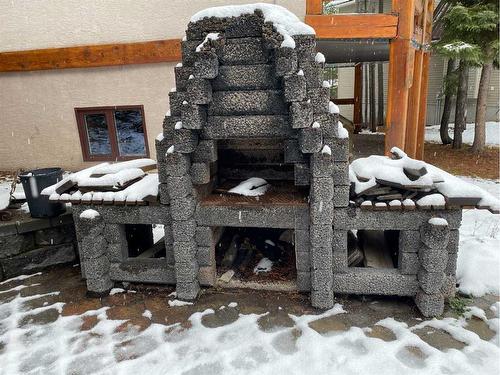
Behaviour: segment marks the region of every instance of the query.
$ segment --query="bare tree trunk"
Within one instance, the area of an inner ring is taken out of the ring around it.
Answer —
[[[485,145],[486,135],[485,123],[487,103],[488,91],[493,66],[493,62],[488,62],[483,65],[478,89],[478,94],[476,107],[475,122],[475,126],[474,141],[472,147],[473,152],[479,153],[483,151]]]
[[[455,119],[455,123],[453,145],[453,149],[460,149],[462,145],[462,134],[465,129],[466,125],[467,94],[468,86],[469,67],[466,62],[462,59],[459,64],[458,73],[459,73],[458,82],[457,96],[456,100]]]
[[[377,132],[376,106],[375,97],[375,64],[370,62],[369,69],[370,91],[370,127],[372,132]]]
[[[440,129],[440,134],[441,140],[444,145],[449,144],[453,141],[449,135],[449,125],[451,113],[452,105],[452,101],[453,95],[450,91],[445,89],[445,95],[444,100],[443,113],[441,118]],[[446,78],[449,78],[455,68],[455,60],[450,58],[447,64]]]

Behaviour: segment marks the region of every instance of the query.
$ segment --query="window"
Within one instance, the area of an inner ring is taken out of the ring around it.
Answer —
[[[125,160],[140,157],[148,157],[149,153],[146,130],[145,126],[143,106],[128,106],[124,107],[114,107],[80,108],[75,109],[82,150],[84,161],[94,161]]]

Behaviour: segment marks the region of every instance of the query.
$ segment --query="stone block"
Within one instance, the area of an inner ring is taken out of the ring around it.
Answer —
[[[198,105],[209,104],[212,100],[212,88],[210,83],[208,80],[201,78],[197,78],[191,77],[187,83],[187,95],[184,100],[186,100],[189,104],[194,105],[192,104]],[[183,101],[183,109],[186,104]]]
[[[328,291],[332,290],[333,282],[333,274],[331,264],[329,268],[313,269],[311,271],[311,291]]]
[[[168,191],[168,187],[166,183],[160,183],[159,185],[159,189],[160,203],[163,205],[169,205],[170,203],[170,197]]]
[[[313,224],[310,229],[311,243],[311,248],[320,247],[327,247],[331,248],[333,234],[333,230],[331,225],[319,225]],[[313,249],[310,251],[314,251]]]
[[[200,39],[203,40],[208,32],[222,31],[225,38],[241,38],[249,36],[261,36],[264,19],[261,12],[257,10],[253,13],[244,14],[238,17],[207,17],[197,21],[198,22],[190,22],[186,31],[187,40],[195,40],[198,44]]]
[[[167,149],[174,143],[174,136],[175,126],[178,122],[182,121],[180,113],[178,116],[166,115],[163,122],[163,135],[164,137],[162,141]],[[161,163],[164,160],[160,160]]]
[[[318,88],[322,86],[323,78],[323,67],[321,66],[313,60],[298,60],[298,67],[303,70],[306,81],[307,89],[309,90]]]
[[[108,243],[108,245],[106,249],[106,255],[110,261],[111,262],[121,262],[127,259],[128,257],[128,252],[127,243],[126,241],[122,243]],[[83,258],[82,256],[81,259]]]
[[[314,122],[318,122],[321,126],[324,138],[338,138],[338,126],[339,114],[334,114],[329,112],[327,113],[320,113],[314,115]]]
[[[321,153],[314,153],[311,157],[311,170],[312,176],[316,178],[325,177],[327,178],[333,176],[333,167],[334,163],[332,158],[330,155]]]
[[[297,288],[299,292],[307,292],[311,290],[311,276],[310,272],[302,271],[298,271],[297,274]]]
[[[334,297],[333,292],[330,288],[330,290],[316,291],[318,290],[311,290],[311,303],[313,307],[321,309],[329,309],[333,307],[334,305]]]
[[[442,315],[444,311],[444,297],[441,293],[429,294],[425,293],[425,292],[421,290],[417,292],[415,299],[415,303],[418,308],[422,314],[426,317],[433,317]]]
[[[309,253],[310,251],[310,235],[309,230],[305,229],[295,229],[294,232],[294,239],[295,249],[296,253]]]
[[[314,114],[329,113],[330,91],[330,87],[321,87],[317,88],[313,88],[308,91],[308,97],[310,98],[313,109]]]
[[[299,134],[299,142],[300,148],[303,153],[316,153],[322,150],[323,144],[323,140],[322,131],[320,127],[310,127],[308,128],[300,129]]]
[[[176,280],[178,283],[182,283],[193,282],[197,280],[199,268],[197,261],[190,261],[186,262],[182,261],[176,261],[175,266]]]
[[[400,250],[398,258],[398,269],[401,274],[410,275],[415,275],[418,273],[420,266],[418,257],[418,253],[401,252]]]
[[[195,282],[177,282],[176,285],[176,290],[177,298],[181,300],[192,300],[196,299],[200,290],[199,284],[196,280]]]
[[[312,177],[311,183],[310,198],[314,201],[318,202],[322,201],[326,203],[330,201],[334,198],[334,192],[333,177]]]
[[[337,162],[341,161],[346,162],[349,160],[349,139],[347,138],[331,138],[328,142],[330,145],[332,152],[332,156],[334,161]]]
[[[198,143],[198,134],[190,129],[184,128],[176,129],[174,133],[174,145],[175,153],[181,153],[188,154],[194,152]],[[168,155],[167,157],[167,164],[168,162]]]
[[[194,215],[196,206],[196,202],[193,196],[189,196],[182,198],[177,198],[171,201],[171,215],[174,220],[188,220]]]
[[[315,52],[316,48],[316,39],[314,35],[294,35],[293,38],[296,45],[295,49],[300,60],[310,60]]]
[[[168,194],[172,201],[178,198],[184,198],[192,193],[193,186],[189,174],[181,177],[174,177],[172,176],[168,178],[167,182]]]
[[[459,230],[457,229],[453,229],[455,230],[450,230],[449,234],[449,238],[447,246],[447,250],[449,254],[457,254],[459,245]]]
[[[446,267],[444,272],[445,272],[446,275],[452,275],[452,276],[456,275],[457,262],[458,254],[456,253],[448,253],[448,258]]]
[[[215,286],[216,282],[216,270],[215,266],[206,266],[204,267],[200,267],[198,273],[198,280],[201,286]]]
[[[194,238],[196,227],[196,221],[193,219],[182,221],[174,221],[172,224],[172,229],[173,233],[174,241],[185,242],[190,242]]]
[[[334,229],[333,233],[332,242],[332,247],[334,252],[338,252],[347,254],[347,231],[345,230],[338,230]]]
[[[110,263],[109,259],[105,255],[98,258],[84,260],[85,265],[85,269],[87,280],[109,279]]]
[[[55,265],[74,262],[76,258],[73,244],[62,244],[60,245],[43,247],[31,250],[8,258],[4,258],[0,261],[3,268],[3,273],[5,278],[9,278],[23,274],[30,273]]]
[[[286,102],[300,102],[306,98],[306,82],[305,78],[303,74],[297,74],[296,72],[291,74],[285,75],[283,79],[283,94]]]
[[[75,241],[75,230],[73,225],[68,225],[64,226],[61,226],[49,228],[41,230],[35,232],[35,246],[47,246],[58,245],[64,243],[70,243]],[[1,244],[1,237],[0,242]]]
[[[313,109],[310,101],[298,101],[291,103],[289,108],[290,114],[290,121],[292,128],[297,129],[307,128],[311,126],[313,122]]]
[[[443,271],[439,272],[427,272],[424,268],[420,268],[418,275],[418,279],[420,287],[425,293],[430,294],[438,293],[441,289],[444,281],[445,275]]]
[[[297,251],[295,252],[296,258],[296,268],[298,272],[310,272],[311,268],[311,261],[309,252],[305,252]]]
[[[109,292],[113,287],[114,283],[109,277],[107,278],[102,278],[96,279],[87,277],[86,282],[88,292],[93,296],[103,296],[108,294]]]
[[[165,173],[169,176],[180,177],[188,174],[191,166],[191,161],[189,155],[181,153],[175,152],[166,155]]]
[[[415,275],[403,275],[396,269],[375,269],[351,267],[344,273],[335,273],[333,277],[333,289],[335,293],[350,294],[379,295],[408,296],[414,296],[419,288],[418,282]]]
[[[328,270],[328,272],[332,272],[333,262],[333,255],[332,246],[326,247],[313,247],[311,251],[311,267],[312,271],[323,270]]]
[[[285,163],[293,164],[296,163],[304,163],[308,162],[306,157],[301,151],[297,140],[286,140],[284,143],[284,159]]]
[[[179,241],[174,241],[173,248],[175,263],[183,262],[184,263],[194,263],[196,260],[197,246],[194,240],[193,240],[183,242]]]
[[[420,240],[420,235],[419,231],[413,230],[402,230],[399,234],[399,251],[405,253],[418,253],[421,246],[423,246]]]
[[[310,203],[310,214],[311,222],[315,225],[319,224],[320,225],[327,225],[331,226],[332,224],[334,213],[334,207],[332,201],[318,201],[312,200]]]
[[[207,163],[200,163],[196,162],[191,165],[190,174],[192,183],[197,185],[204,184],[210,182],[210,165]]]
[[[197,226],[196,229],[195,234],[195,238],[198,245],[201,246],[210,247],[215,245],[214,242],[214,237],[212,228],[207,226]]]
[[[348,262],[347,251],[334,250],[332,256],[332,269],[334,273],[343,273],[347,272],[348,268]]]
[[[347,207],[349,204],[349,196],[350,186],[342,185],[336,185],[333,189],[333,201],[334,207]]]
[[[211,163],[217,161],[218,156],[217,153],[217,141],[213,140],[200,140],[196,149],[192,155],[193,162],[202,163]]]
[[[203,139],[210,139],[214,140],[219,139],[264,138],[292,138],[295,136],[293,130],[289,125],[287,116],[267,115],[257,115],[231,116],[209,116],[207,126],[202,130],[201,135]]]
[[[455,295],[457,290],[456,281],[456,277],[452,275],[447,275],[444,280],[442,289],[441,290],[441,294],[443,294],[444,298],[447,299],[453,298]]]
[[[33,232],[29,232],[22,234],[16,234],[5,236],[0,236],[0,259],[3,258],[13,256],[26,251],[32,250],[35,246],[35,237]]]
[[[281,90],[250,90],[248,91],[224,91],[214,92],[212,102],[208,108],[208,114],[216,116],[253,115],[280,115],[288,113],[287,107],[283,99]]]
[[[199,104],[195,104],[184,102],[182,106],[181,111],[182,127],[185,129],[197,130],[202,129],[206,125],[207,117],[207,110],[205,106]],[[178,130],[174,130],[174,140],[176,139],[175,135]]]
[[[449,225],[433,225],[428,222],[421,226],[420,231],[420,238],[423,243],[428,247],[432,249],[446,249],[448,244],[449,236]]]
[[[282,48],[277,48],[275,51],[275,63],[276,75],[280,77],[293,72],[297,71],[298,62],[297,53],[293,48],[284,47]]]
[[[169,108],[171,116],[175,116],[176,117],[181,116],[182,103],[187,100],[188,100],[187,92],[179,91],[173,91],[169,92]]]
[[[294,220],[294,226],[295,230],[297,230],[304,229],[309,230],[310,224],[309,212],[306,210],[297,212],[296,213]]]
[[[211,51],[198,51],[195,59],[194,68],[194,76],[198,78],[209,79],[213,79],[217,77],[219,73],[219,63],[217,55]]]
[[[240,39],[226,39],[226,42],[216,50],[221,65],[243,65],[266,64],[269,59],[269,52],[264,47],[260,38],[244,38]]]
[[[177,90],[182,91],[186,90],[186,86],[189,76],[190,76],[194,74],[194,68],[189,66],[177,66],[174,68],[175,76],[175,82]]]
[[[105,255],[107,251],[107,243],[103,236],[85,236],[82,240],[81,246],[82,256],[84,260],[93,259],[99,258]]]
[[[204,247],[198,246],[197,253],[197,261],[200,266],[200,267],[205,266],[211,266],[215,264],[215,247],[213,246],[202,246]]]
[[[333,183],[335,185],[349,185],[349,163],[347,162],[336,162],[332,165],[332,169]]]
[[[279,87],[278,81],[274,73],[272,65],[261,65],[251,65],[219,66],[219,75],[211,82],[213,90],[219,91],[240,90],[253,90],[278,89]]]
[[[294,182],[296,186],[308,186],[310,182],[310,170],[308,165],[304,163],[297,163],[295,164],[294,165]]]
[[[420,264],[426,271],[431,272],[442,272],[446,269],[448,258],[448,254],[445,248],[438,251],[431,249],[425,246],[421,246],[419,253],[419,258]]]

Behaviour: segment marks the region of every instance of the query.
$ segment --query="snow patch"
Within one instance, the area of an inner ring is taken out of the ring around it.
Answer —
[[[109,295],[113,295],[117,294],[126,293],[126,290],[122,288],[112,288],[110,292],[109,291]]]
[[[273,263],[270,259],[266,258],[262,258],[255,267],[254,269],[254,273],[256,274],[270,272],[272,269]]]
[[[329,112],[333,114],[339,114],[340,112],[339,108],[336,104],[331,101],[329,103]]]
[[[94,219],[100,217],[100,213],[95,210],[91,209],[86,209],[88,210],[84,210],[80,215],[80,218],[85,219],[93,220]]]
[[[332,155],[332,151],[330,147],[328,145],[324,145],[321,151],[322,154],[330,155],[330,156]]]
[[[326,61],[324,54],[320,53],[322,52],[317,52],[315,56],[315,62],[320,64],[324,64]]]
[[[168,305],[171,307],[180,307],[184,306],[193,305],[193,303],[191,302],[174,299],[175,300],[168,300]]]
[[[202,43],[197,46],[196,48],[196,52],[201,52],[206,44],[212,41],[219,39],[219,33],[208,33]]]
[[[235,187],[229,190],[228,192],[231,193],[246,196],[259,196],[264,195],[270,186],[267,181],[261,178],[256,177],[252,177],[242,182]]]
[[[447,226],[448,224],[447,220],[443,218],[439,218],[435,217],[428,220],[428,222],[429,224],[437,226]]]

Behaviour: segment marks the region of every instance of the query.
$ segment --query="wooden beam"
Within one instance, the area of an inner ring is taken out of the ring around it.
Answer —
[[[429,77],[430,57],[431,55],[429,51],[423,54],[422,72],[420,96],[420,108],[418,121],[417,138],[415,156],[416,159],[423,160],[424,156],[424,147],[425,129],[426,123],[427,105],[428,85]]]
[[[306,0],[306,14],[309,15],[318,15],[322,14],[323,8],[323,0]]]
[[[397,34],[398,22],[398,16],[391,14],[337,14],[333,15],[306,15],[305,22],[315,29],[317,39],[356,39],[395,38]]]
[[[0,72],[30,71],[54,69],[84,68],[136,64],[171,62],[181,60],[181,39],[171,39],[143,42],[97,45],[44,49],[7,52],[0,52]]]
[[[392,0],[393,12],[399,14],[398,35],[397,39],[391,41],[390,48],[390,63],[388,89],[388,109],[386,121],[385,149],[385,153],[389,154],[392,147],[396,146],[403,150],[405,149],[406,127],[408,108],[409,89],[412,84],[415,51],[411,45],[411,37],[413,36],[414,26],[415,0]]]

